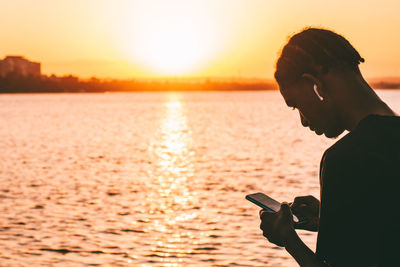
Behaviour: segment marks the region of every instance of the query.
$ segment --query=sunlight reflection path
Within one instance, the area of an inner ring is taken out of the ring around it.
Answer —
[[[149,184],[149,191],[147,199],[148,211],[152,221],[147,231],[154,233],[152,236],[152,256],[167,266],[176,266],[176,264],[183,263],[183,259],[187,254],[191,253],[190,244],[193,239],[192,234],[188,225],[190,221],[196,218],[197,214],[195,194],[190,187],[191,180],[193,177],[193,165],[192,160],[194,152],[190,150],[192,140],[190,128],[188,130],[187,120],[183,104],[180,100],[178,95],[170,94],[168,100],[165,104],[165,116],[161,124],[161,127],[149,149],[152,157],[152,167],[149,174],[150,179]]]

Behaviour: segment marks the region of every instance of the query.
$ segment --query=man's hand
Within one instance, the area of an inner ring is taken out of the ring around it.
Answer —
[[[294,229],[293,215],[288,204],[283,203],[279,211],[275,213],[264,210],[260,210],[260,216],[261,222],[260,227],[263,232],[264,237],[266,237],[270,242],[282,247],[284,247],[297,235]]]
[[[296,229],[302,229],[312,231],[318,231],[319,223],[319,210],[320,204],[319,200],[314,197],[310,195],[308,196],[304,196],[296,197],[291,205],[291,209],[293,213],[298,217],[300,221],[304,221],[303,223],[299,223],[294,225]]]
[[[263,235],[272,243],[285,248],[294,258],[300,266],[328,266],[319,261],[313,251],[308,248],[302,241],[297,234],[294,228],[293,216],[290,208],[287,203],[282,203],[280,210],[277,213],[264,210],[260,210],[260,215],[261,223],[260,227],[263,231]]]

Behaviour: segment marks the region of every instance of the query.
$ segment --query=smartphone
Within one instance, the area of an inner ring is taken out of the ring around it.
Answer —
[[[272,212],[276,212],[280,210],[281,203],[264,194],[260,192],[258,193],[257,193],[246,195],[246,199],[264,209]],[[293,220],[296,224],[300,222],[298,218],[294,215],[293,216]]]

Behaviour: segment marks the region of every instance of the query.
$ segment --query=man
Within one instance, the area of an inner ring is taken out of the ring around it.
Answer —
[[[357,65],[364,60],[345,38],[331,31],[313,28],[308,28],[293,36],[285,46],[277,62],[275,77],[287,105],[298,110],[302,125],[308,127],[318,135],[324,134],[330,138],[337,137],[346,130],[350,131],[325,152],[322,158],[320,171],[321,203],[313,197],[297,197],[291,205],[283,203],[279,212],[273,213],[264,210],[260,212],[261,228],[265,237],[271,242],[286,249],[301,266],[393,266],[400,265],[400,260],[395,257],[398,248],[399,226],[395,198],[396,194],[399,189],[400,167],[400,119],[391,108],[379,98],[364,79]],[[296,233],[295,228],[313,231],[318,231],[316,254],[304,244]],[[307,221],[303,224],[295,225],[292,220],[292,213]]]

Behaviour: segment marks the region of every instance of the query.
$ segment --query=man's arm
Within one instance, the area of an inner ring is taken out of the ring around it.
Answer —
[[[323,266],[330,266],[318,260],[314,252],[310,249],[308,247],[300,238],[297,234],[297,233],[291,238],[292,239],[287,241],[285,248],[288,252],[296,261],[300,266],[318,266],[316,267]]]
[[[295,231],[292,214],[290,208],[287,204],[282,204],[281,208],[278,212],[274,213],[263,210],[260,213],[261,223],[260,227],[263,231],[263,235],[271,242],[286,249],[293,258],[298,262],[300,266],[314,267],[325,266],[330,266],[318,260],[314,252],[305,245]]]

